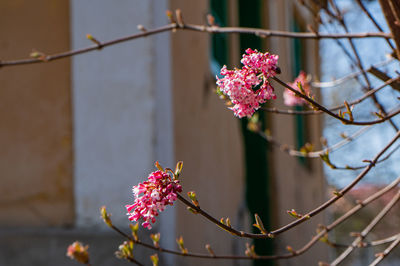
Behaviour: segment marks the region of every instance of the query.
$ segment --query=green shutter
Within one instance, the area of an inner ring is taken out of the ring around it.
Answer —
[[[270,187],[268,167],[267,148],[267,143],[259,135],[247,130],[248,119],[242,118],[241,120],[244,143],[246,175],[246,201],[254,223],[254,214],[257,213],[261,218],[266,229],[271,229],[270,214],[271,214],[270,201]],[[239,0],[239,25],[242,27],[249,27],[262,28],[262,1],[258,0],[253,0],[250,6],[249,1]],[[262,41],[258,36],[241,34],[240,39],[240,53],[243,54],[247,48],[256,49],[262,52]],[[256,253],[260,255],[267,255],[273,253],[273,244],[271,239],[257,239],[253,241]],[[258,111],[261,124],[262,130],[266,130],[265,111]],[[260,266],[274,265],[272,261],[260,261],[254,261],[253,265]],[[253,227],[254,233],[259,233],[258,229]]]
[[[293,47],[293,57],[292,72],[294,75],[293,80],[299,74],[301,70],[305,70],[303,54],[304,44],[303,46],[304,40],[298,39],[292,39]],[[306,143],[308,135],[307,128],[306,117],[302,115],[295,115],[294,119],[295,125],[296,147],[297,151],[298,150],[303,147]],[[300,32],[301,30],[300,26],[296,19],[296,16],[293,16],[292,29],[295,32]],[[305,157],[297,157],[300,163],[306,167],[310,167],[309,160]],[[294,109],[297,111],[302,111],[306,109],[301,106],[296,106]]]
[[[220,70],[222,66],[228,64],[228,52],[229,50],[227,36],[226,34],[213,34],[211,40],[211,69],[214,75],[218,75]],[[220,26],[227,26],[228,19],[227,12],[227,0],[210,0],[210,4],[211,12],[215,19],[215,23]]]
[[[261,218],[265,227],[270,230],[270,213],[271,215],[269,190],[270,188],[267,155],[268,144],[259,135],[247,130],[247,125],[248,121],[245,117],[240,120],[242,131],[244,145],[246,189],[246,202],[254,223],[254,214],[257,213]],[[245,27],[262,27],[261,18],[262,0],[254,0],[250,6],[245,0],[238,0],[239,20],[239,25]],[[228,64],[228,54],[229,48],[226,34],[216,34],[212,36],[211,59],[211,68],[214,74],[218,74],[221,67]],[[227,13],[227,0],[210,0],[211,14],[215,17],[216,23],[221,26],[227,26],[228,18]],[[253,35],[243,35],[240,36],[240,51],[236,51],[242,55],[248,47],[262,51],[262,42],[260,38]],[[260,255],[264,255],[273,254],[273,249],[272,240],[269,239],[263,240],[256,239],[254,242],[256,253]],[[266,129],[265,116],[264,111],[259,111],[259,116],[261,123],[262,130]],[[254,265],[259,266],[268,266],[275,264],[271,261],[254,261]],[[254,233],[260,233],[256,228],[252,228]]]

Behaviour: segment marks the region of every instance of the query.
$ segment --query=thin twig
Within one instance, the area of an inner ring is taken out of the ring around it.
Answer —
[[[365,166],[366,165],[360,166],[353,166],[347,165],[343,167],[338,166],[337,165],[335,169],[340,170],[359,170],[364,168]],[[385,161],[390,158],[392,154],[398,150],[399,150],[400,146],[400,145],[397,145],[396,147],[385,156],[377,161],[376,164],[377,166],[380,163]]]
[[[389,185],[388,185],[375,193],[356,205],[351,209],[322,230],[318,233],[307,243],[301,248],[297,250],[292,252],[279,255],[273,255],[250,257],[246,256],[228,255],[204,254],[190,253],[192,252],[184,253],[160,247],[156,247],[152,245],[145,243],[130,236],[121,231],[120,229],[113,225],[110,227],[125,238],[137,244],[150,249],[157,251],[171,254],[180,256],[200,258],[215,259],[229,259],[252,260],[265,260],[284,259],[288,259],[302,254],[312,247],[320,239],[327,233],[348,219],[357,212],[369,204],[382,196],[388,192],[400,183],[400,176]],[[385,239],[377,241],[376,245],[381,244],[385,241],[389,242],[390,238]]]
[[[305,110],[301,111],[293,110],[284,110],[278,109],[274,107],[262,107],[262,109],[268,112],[287,115],[315,115],[324,113],[323,111],[319,110]],[[359,98],[348,103],[349,106],[354,106],[362,102],[371,96],[371,95],[376,93],[387,86],[391,86],[394,83],[399,81],[400,77],[395,77],[397,78],[393,78],[386,81],[380,86],[374,89],[368,91],[363,95]],[[346,108],[346,104],[341,104],[343,105],[339,105],[327,108],[327,110],[331,111],[331,112]]]
[[[360,210],[369,204],[382,196],[398,185],[400,182],[400,176],[389,185],[388,185],[367,198],[359,203],[336,220],[324,228],[318,233],[306,244],[295,252],[297,254],[303,254],[309,249],[320,239],[339,225],[344,222]]]
[[[337,79],[331,81],[321,82],[317,82],[315,81],[311,83],[312,87],[321,88],[325,88],[338,86],[346,81],[354,78],[358,76],[363,73],[368,72],[373,68],[377,68],[383,66],[384,66],[394,61],[394,60],[393,56],[388,59],[370,66],[369,68],[361,70],[356,71],[352,73]]]
[[[350,32],[346,23],[340,10],[336,5],[334,1],[330,1],[330,2],[332,6],[335,10],[337,15],[333,16],[341,25],[347,34],[348,33]],[[350,47],[355,57],[357,66],[360,70],[364,69],[362,61],[358,51],[352,39],[348,38],[348,41],[350,45]],[[375,105],[382,114],[384,116],[388,115],[384,107],[379,101],[374,94],[373,96],[372,94],[372,100],[374,101]],[[367,74],[363,72],[362,75],[367,85],[366,89],[363,85],[363,91],[367,91],[371,89],[371,83]],[[389,122],[395,130],[395,132],[399,130],[397,126],[392,120],[393,119],[389,119]]]
[[[400,242],[400,234],[398,234],[395,241],[387,248],[381,253],[377,254],[377,258],[370,264],[370,266],[374,266],[379,264]]]
[[[392,242],[398,239],[400,235],[400,234],[395,234],[397,235],[393,235],[393,236],[378,240],[376,240],[369,242],[365,242],[366,246],[376,246]]]
[[[199,25],[189,24],[185,24],[180,27],[175,23],[165,25],[157,28],[151,29],[134,34],[104,42],[84,48],[80,48],[75,50],[71,50],[46,56],[43,59],[31,58],[16,60],[0,60],[0,67],[12,66],[48,62],[89,52],[99,50],[99,47],[103,48],[120,43],[157,34],[164,32],[182,30],[188,30],[200,32],[215,33],[239,33],[256,35],[262,37],[279,37],[294,38],[317,39],[357,38],[392,38],[391,34],[385,33],[363,33],[341,34],[335,34],[311,33],[305,32],[301,33],[297,32],[277,31],[252,28],[228,27],[222,27]]]
[[[334,203],[349,191],[364,178],[364,177],[376,164],[379,159],[400,137],[400,131],[399,130],[395,136],[392,139],[373,159],[369,161],[368,165],[364,167],[364,169],[351,183],[341,190],[335,194],[335,196],[328,200],[311,211],[305,214],[300,218],[288,224],[270,232],[267,234],[258,234],[248,233],[241,231],[237,230],[222,223],[203,210],[193,204],[178,194],[178,199],[182,201],[186,205],[194,210],[203,216],[210,221],[227,231],[236,236],[257,239],[263,239],[270,238],[287,231],[306,221],[312,217],[318,214]]]
[[[399,234],[396,234],[392,236],[387,238],[373,241],[368,242],[366,241],[361,242],[357,247],[358,248],[374,247],[376,246],[383,245],[388,243],[392,243],[393,241],[397,240]],[[339,243],[331,241],[327,239],[326,242],[329,246],[331,246],[335,248],[346,248],[350,245],[349,244]]]
[[[345,137],[344,139],[331,146],[325,148],[321,150],[317,151],[304,152],[291,148],[284,144],[282,144],[271,136],[262,131],[258,131],[257,133],[266,140],[270,143],[276,146],[281,150],[287,153],[291,156],[311,158],[320,158],[320,155],[330,152],[332,152],[338,149],[346,144],[351,142],[355,140],[357,137],[361,135],[371,127],[372,126],[365,126],[360,129],[350,136]]]
[[[400,113],[400,109],[389,114],[384,114],[383,118],[371,121],[352,121],[348,119],[346,119],[334,113],[325,107],[315,101],[309,97],[303,94],[290,86],[275,76],[271,78],[276,81],[281,85],[288,89],[296,94],[296,96],[300,97],[304,99],[308,102],[315,108],[339,120],[345,124],[362,126],[367,125],[372,125],[381,123],[391,119],[393,117]],[[374,94],[371,95],[374,96]]]
[[[335,266],[342,262],[345,258],[349,256],[351,253],[361,242],[383,218],[395,205],[400,198],[400,189],[398,192],[391,200],[367,226],[353,242],[346,250],[331,263],[331,266]]]
[[[144,266],[145,265],[141,263],[135,259],[131,257],[128,257],[127,260],[135,264],[140,266]]]
[[[99,46],[98,44],[92,45],[88,47],[76,49],[50,55],[46,55],[43,59],[30,58],[17,60],[0,60],[0,67],[22,65],[49,62],[60,59],[86,53],[97,50],[99,50]],[[170,24],[163,26],[150,30],[126,36],[101,43],[102,48],[110,46],[132,40],[146,37],[152,35],[164,32],[171,31],[177,28],[177,24]]]
[[[375,26],[379,31],[380,32],[384,32],[383,30],[377,22],[375,18],[372,15],[367,9],[364,4],[361,0],[356,0],[357,3],[370,20]],[[388,39],[387,42],[387,43],[391,49],[395,52],[395,48]]]

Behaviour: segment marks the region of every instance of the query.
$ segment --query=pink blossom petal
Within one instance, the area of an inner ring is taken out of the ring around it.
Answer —
[[[265,103],[267,100],[276,98],[274,91],[267,79],[276,75],[277,64],[278,56],[269,54],[268,52],[264,54],[250,48],[248,48],[242,58],[241,62],[244,66],[240,69],[228,70],[226,66],[222,67],[220,74],[225,77],[221,78],[217,78],[217,84],[222,93],[228,96],[233,105],[230,109],[233,110],[234,114],[239,117],[251,117],[256,110],[260,108],[260,104]],[[263,83],[258,90],[253,89],[262,83]]]
[[[172,205],[177,198],[177,192],[181,192],[182,188],[178,180],[171,180],[171,176],[167,173],[159,170],[154,172],[153,172],[148,176],[148,180],[133,187],[133,193],[135,197],[134,204],[125,206],[127,210],[128,219],[131,221],[137,221],[141,218],[143,221],[142,226],[151,230],[151,223],[155,223],[156,219],[160,212],[164,210],[166,205]]]

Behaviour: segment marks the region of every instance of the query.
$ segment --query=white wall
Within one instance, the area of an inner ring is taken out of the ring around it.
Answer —
[[[115,223],[126,226],[128,222],[124,205],[133,201],[131,187],[147,177],[148,173],[153,170],[153,163],[157,159],[168,165],[174,161],[171,139],[172,131],[170,106],[169,45],[169,34],[132,41],[75,57],[72,62],[72,72],[74,127],[75,190],[76,226],[87,227],[99,225],[103,222],[99,218],[99,206],[106,205]],[[165,21],[157,21],[165,17],[166,4],[162,1],[121,0],[117,2],[104,0],[71,0],[71,27],[72,49],[83,47],[93,44],[85,37],[88,32],[99,40],[104,41],[138,32],[136,25],[140,24],[150,28],[155,24],[160,25]],[[165,101],[159,101],[161,97]]]

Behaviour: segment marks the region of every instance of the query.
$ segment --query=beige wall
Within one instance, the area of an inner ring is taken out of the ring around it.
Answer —
[[[50,226],[71,224],[74,218],[72,188],[71,110],[70,101],[70,61],[66,59],[48,64],[40,64],[0,69],[0,119],[1,123],[0,138],[1,155],[0,164],[0,226]],[[27,57],[34,47],[46,53],[52,53],[69,49],[69,1],[51,1],[7,0],[0,2],[0,58],[3,60]]]
[[[50,64],[41,64],[0,69],[0,119],[2,123],[0,133],[1,158],[0,163],[1,182],[0,191],[0,226],[28,225],[33,226],[53,226],[71,224],[74,220],[72,168],[70,73],[70,60],[64,59]],[[171,59],[174,136],[173,140],[175,160],[184,160],[182,182],[185,192],[192,190],[197,192],[201,206],[217,217],[229,217],[235,227],[239,226],[237,216],[244,199],[244,171],[241,136],[239,122],[214,93],[215,81],[209,70],[209,41],[210,35],[196,32],[177,32],[171,34]],[[48,54],[69,49],[69,1],[8,1],[0,1],[0,58],[6,60],[28,55],[33,46]],[[320,161],[313,161],[312,172],[303,167],[298,161],[277,149],[272,150],[269,163],[274,186],[272,199],[274,208],[274,229],[293,220],[285,211],[293,208],[301,213],[317,206],[323,199],[323,179]],[[182,204],[176,203],[176,236],[182,235],[189,251],[205,253],[204,245],[209,243],[218,254],[231,254],[237,251],[244,252],[244,243],[252,241],[234,237],[202,218],[191,213]],[[287,244],[297,247],[309,240],[316,227],[322,221],[321,216],[292,231],[276,238],[277,252],[283,252]],[[288,29],[291,9],[287,1],[266,0],[266,12],[271,29]],[[207,1],[172,0],[169,9],[181,8],[186,22],[203,24],[208,10]],[[271,115],[268,120],[273,133],[281,142],[295,144],[295,137],[293,116]],[[281,78],[287,81],[292,79],[289,39],[269,39],[267,43],[270,51],[280,55],[279,63],[283,71]],[[318,247],[310,253],[290,261],[281,261],[281,265],[310,265],[315,263],[315,254],[325,254]],[[311,56],[308,62],[308,71],[317,73],[316,43],[311,41],[307,47]],[[310,141],[318,143],[321,126],[318,119],[310,118]],[[178,261],[183,265],[204,265],[206,262],[185,258]],[[283,89],[277,86],[278,99],[274,105],[284,109],[281,96]],[[206,261],[208,265],[232,265],[232,261]],[[238,47],[237,36],[231,35],[230,39],[236,41],[234,45]],[[239,58],[238,54],[232,54],[232,60]],[[247,231],[251,228],[240,227]],[[236,11],[232,4],[232,12]]]
[[[173,62],[172,71],[173,104],[174,108],[175,155],[176,159],[184,161],[184,168],[182,178],[182,182],[185,192],[192,190],[196,191],[201,206],[217,217],[229,217],[236,227],[235,218],[239,209],[239,205],[243,199],[243,170],[242,143],[238,121],[213,91],[215,87],[215,79],[211,74],[209,68],[209,39],[211,35],[187,31],[174,33],[171,38],[172,42],[172,58]],[[210,243],[215,252],[226,254],[232,253],[233,242],[236,238],[207,221],[202,217],[191,213],[181,204],[177,204],[177,218],[176,233],[184,237],[187,248],[191,251],[206,253],[205,244]],[[180,8],[187,22],[200,24],[205,22],[205,15],[207,11],[207,1],[181,1],[172,1],[171,9]],[[190,259],[184,259],[182,265],[204,265],[205,261],[198,261]],[[232,265],[232,261],[207,261],[207,265]],[[244,250],[244,244],[241,244],[240,250]]]
[[[313,209],[323,202],[325,197],[324,190],[325,179],[323,175],[321,162],[319,158],[309,160],[310,164],[309,169],[300,163],[298,158],[290,156],[275,146],[270,154],[272,161],[272,177],[274,184],[273,202],[275,223],[275,229],[295,220],[285,211],[294,209],[300,213],[305,213]],[[302,247],[315,233],[318,224],[322,224],[324,220],[324,213],[319,215],[286,233],[276,237],[277,251],[284,252],[287,245],[297,248]],[[279,142],[288,144],[292,147],[296,147],[296,132],[294,116],[287,115],[271,114],[269,118],[272,134]],[[292,68],[293,60],[291,52],[292,46],[292,40],[284,38],[271,38],[269,42],[270,50],[279,55],[279,65],[283,72],[278,76],[282,81],[293,82]],[[290,30],[292,15],[299,10],[294,9],[293,1],[279,1],[269,0],[270,28],[277,30]],[[281,260],[278,265],[313,265],[320,260],[327,259],[327,250],[323,243],[318,243],[307,253],[291,260]],[[308,40],[305,44],[305,57],[306,72],[319,74],[318,45],[316,41]],[[306,120],[308,137],[306,141],[315,145],[315,149],[321,149],[320,140],[322,127],[320,116],[307,116]],[[275,88],[278,98],[272,105],[279,109],[289,109],[283,103],[282,93],[285,89],[275,83]],[[303,19],[304,24],[313,23],[305,11]]]
[[[172,35],[173,81],[174,99],[175,141],[176,159],[185,161],[183,180],[185,190],[194,190],[198,193],[201,205],[217,217],[236,217],[240,202],[243,198],[243,174],[242,141],[238,121],[216,96],[207,87],[215,87],[214,78],[209,76],[208,63],[209,35],[189,32],[178,32]],[[324,179],[320,162],[317,158],[312,161],[309,169],[303,166],[298,159],[289,156],[275,147],[270,154],[268,163],[273,184],[272,203],[274,211],[272,215],[275,229],[293,220],[285,211],[293,208],[301,213],[311,210],[324,200]],[[190,251],[204,251],[204,243],[215,243],[217,252],[224,253],[243,252],[244,243],[252,240],[236,238],[217,228],[200,217],[193,215],[180,206],[177,219],[177,235],[182,234]],[[291,231],[275,238],[276,253],[286,252],[286,244],[298,248],[308,241],[315,232],[318,224],[323,222],[323,214]],[[283,30],[290,30],[290,20],[294,11],[291,1],[272,1],[265,1],[265,25],[272,29]],[[283,71],[279,78],[290,83],[293,77],[292,68],[291,40],[271,38],[266,40],[267,50],[280,56],[279,64]],[[269,115],[268,122],[273,133],[281,142],[295,145],[296,138],[294,116]],[[174,1],[170,9],[181,8],[186,22],[204,24],[204,15],[208,11],[204,2],[197,3],[184,1]],[[326,258],[327,253],[325,247],[318,243],[309,253],[291,260],[280,260],[278,265],[311,265],[317,260]],[[318,73],[318,44],[314,41],[306,41],[307,62],[305,70],[311,73]],[[319,142],[321,127],[319,118],[310,116],[307,120],[309,142],[316,144],[316,148],[320,147]],[[283,88],[275,85],[278,98],[272,105],[285,110],[282,99]],[[231,52],[232,62],[241,55],[235,55],[233,50],[237,50],[237,36],[231,34],[230,38],[233,43]],[[231,23],[235,24],[235,1],[230,1],[233,18]],[[222,262],[213,262],[218,266]],[[238,249],[232,249],[235,244]],[[244,227],[243,230],[252,230]],[[210,181],[201,182],[206,179]],[[228,265],[233,263],[228,261]]]

